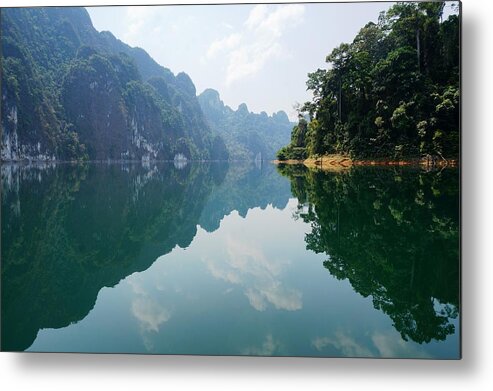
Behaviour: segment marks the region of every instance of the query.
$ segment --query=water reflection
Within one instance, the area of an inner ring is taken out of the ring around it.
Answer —
[[[258,218],[254,210],[249,217],[250,220],[256,220],[264,226],[250,232],[252,227],[245,220],[231,219],[225,220],[222,229],[223,234],[221,240],[217,240],[211,243],[210,251],[201,258],[206,265],[208,270],[213,277],[223,280],[234,286],[239,286],[253,308],[259,311],[265,311],[270,305],[277,309],[295,311],[302,308],[302,293],[297,289],[286,286],[283,280],[283,274],[290,265],[289,259],[284,256],[284,252],[277,251],[272,242],[267,247],[262,244],[266,237],[265,228],[269,223]],[[282,237],[276,245],[283,246]]]
[[[426,173],[412,170],[354,169],[347,173],[323,174],[291,166],[278,170],[270,164],[188,164],[148,164],[106,164],[34,166],[2,165],[2,350],[141,352],[180,354],[227,354],[384,357],[458,357],[459,266],[458,195],[457,171]]]
[[[196,235],[198,220],[205,220],[217,227],[223,214],[203,214],[206,202],[213,189],[222,183],[228,170],[227,164],[184,165],[178,169],[166,164],[131,165],[109,164],[32,166],[14,165],[2,165],[2,350],[22,350],[30,346],[39,329],[64,327],[85,317],[94,305],[99,290],[105,286],[113,286],[131,273],[147,269],[158,257],[171,251],[175,246],[187,247]],[[245,181],[247,189],[250,175],[258,176],[251,165],[246,170],[235,177],[236,181]],[[215,201],[226,206],[228,194],[224,193]],[[251,206],[249,200],[244,200],[246,209]],[[285,203],[289,195],[285,192]]]
[[[293,194],[300,200],[296,215],[311,224],[312,230],[306,237],[307,250],[328,254],[324,266],[332,275],[341,280],[347,279],[355,290],[363,296],[372,298],[374,307],[388,314],[404,340],[410,339],[419,343],[442,340],[456,331],[451,321],[458,316],[459,306],[459,187],[457,170],[444,170],[440,172],[427,172],[409,169],[354,168],[344,173],[328,173],[308,170],[301,167],[285,166],[279,170],[291,180]],[[337,336],[338,344],[345,338]]]

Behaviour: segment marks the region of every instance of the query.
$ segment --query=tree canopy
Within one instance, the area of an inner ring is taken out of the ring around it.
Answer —
[[[328,69],[320,69],[308,74],[307,89],[313,92],[313,99],[300,108],[300,124],[294,127],[291,143],[279,151],[278,158],[283,159],[337,153],[359,158],[403,158],[429,155],[437,157],[457,157],[459,153],[460,55],[460,21],[458,15],[452,14],[443,22],[444,2],[402,2],[393,6],[386,12],[382,12],[377,23],[370,22],[363,27],[350,44],[344,43],[332,51],[326,58]],[[310,120],[305,133],[300,134],[301,127],[305,127],[304,117],[307,113]]]

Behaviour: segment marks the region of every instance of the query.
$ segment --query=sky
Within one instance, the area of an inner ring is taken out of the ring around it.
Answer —
[[[324,58],[336,47],[343,42],[351,42],[361,27],[370,21],[377,21],[380,12],[389,8],[393,3],[368,3],[294,4],[277,5],[273,4],[160,6],[104,7],[86,7],[97,31],[110,30],[117,38],[130,45],[143,48],[159,63],[175,73],[184,72],[190,75],[199,94],[208,87],[218,90],[224,103],[235,109],[242,103],[246,103],[250,111],[273,113],[283,109],[293,121],[296,117],[295,105],[311,99],[311,93],[306,90],[307,74],[319,68],[328,68]]]

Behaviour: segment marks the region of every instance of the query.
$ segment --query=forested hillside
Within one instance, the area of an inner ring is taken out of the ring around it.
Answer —
[[[319,69],[308,75],[307,88],[313,92],[313,100],[304,104],[301,109],[299,124],[293,128],[290,144],[278,152],[279,159],[303,159],[309,156],[332,154],[342,154],[357,158],[381,158],[394,159],[428,157],[434,159],[457,158],[459,154],[460,74],[460,26],[459,15],[452,13],[445,21],[443,17],[444,2],[416,2],[412,3],[398,3],[380,15],[378,23],[369,23],[360,30],[351,44],[342,43],[327,56],[328,70]],[[303,118],[307,114],[310,120]]]
[[[217,132],[224,140],[228,149],[230,159],[237,160],[268,159],[274,159],[277,150],[284,145],[289,139],[293,125],[284,111],[280,111],[270,116],[263,112],[259,114],[250,112],[245,104],[241,104],[236,111],[224,104],[221,100],[218,92],[212,89],[206,89],[198,98],[203,112],[213,131]]]
[[[118,40],[109,32],[100,33],[95,30],[85,8],[5,8],[1,10],[2,58],[2,130],[1,160],[9,160],[140,159],[145,160],[183,158],[202,159],[228,159],[224,143],[220,137],[214,136],[204,118],[196,97],[195,87],[188,75],[181,73],[176,76],[169,70],[159,65],[142,49],[132,48]]]

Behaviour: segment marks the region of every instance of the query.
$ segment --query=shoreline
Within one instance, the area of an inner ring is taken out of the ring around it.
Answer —
[[[0,160],[0,164],[23,164],[27,165],[32,164],[85,164],[89,163],[106,164],[114,164],[123,163],[139,164],[141,163],[145,164],[156,163],[174,163],[176,160],[140,160],[136,159],[132,160],[120,159],[91,160],[92,159],[84,160],[62,160],[64,159],[56,160],[28,159],[20,159],[16,160]],[[201,163],[211,163],[234,162],[239,162],[244,160],[196,160],[189,159],[185,160],[177,160],[177,162],[181,162],[194,163],[198,162]],[[253,162],[255,160],[250,160]]]
[[[438,160],[432,157],[418,158],[414,158],[397,160],[381,158],[371,159],[351,159],[349,156],[333,154],[315,158],[311,157],[304,160],[273,160],[272,163],[279,165],[283,164],[294,165],[303,165],[309,168],[327,171],[340,171],[349,169],[353,166],[405,166],[425,168],[446,168],[444,167],[454,168],[459,166],[459,159],[455,158]]]

